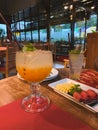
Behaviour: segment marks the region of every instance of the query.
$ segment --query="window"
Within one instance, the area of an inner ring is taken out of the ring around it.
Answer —
[[[75,25],[74,34],[75,44],[80,44],[84,43],[85,33],[85,21],[78,21],[80,22],[76,22]]]
[[[47,34],[46,36],[47,32],[46,34],[46,29],[40,29],[40,41],[42,42],[46,42],[47,40]]]
[[[21,41],[25,41],[25,32],[20,32],[21,40]]]
[[[18,32],[18,31],[14,33],[16,37],[17,41],[21,41],[20,32]]]
[[[29,22],[30,20],[29,21],[25,21],[25,29],[30,29],[31,27],[31,22]]]
[[[70,35],[70,30],[71,32],[70,28],[70,24],[61,24],[59,25],[51,26],[50,31],[51,38],[51,42],[59,41],[63,40],[61,41],[68,41],[68,32]]]
[[[33,32],[32,30],[32,38],[33,42],[38,42],[38,30],[34,30]]]
[[[97,19],[97,15],[93,15],[95,14],[91,15],[89,20],[87,20],[87,27],[86,32],[89,33],[97,31],[96,30]]]
[[[24,30],[25,28],[24,21],[20,21],[20,30]]]
[[[26,31],[26,41],[31,41],[31,31]]]
[[[6,25],[4,24],[0,24],[0,39],[4,40],[2,39],[5,38],[7,35]]]
[[[40,28],[40,41],[42,42],[46,42],[47,40],[47,16],[46,11],[43,7],[39,9],[39,15],[38,12],[38,8],[34,7],[30,7],[30,8],[25,9],[14,14],[12,18],[12,22],[11,27],[12,31],[16,33],[15,34],[18,40],[22,40],[22,41],[26,40],[27,41],[31,41],[38,42],[38,27]],[[74,39],[75,43],[84,43],[85,41],[85,36],[86,38],[85,31],[87,35],[87,33],[96,31],[97,17],[98,16],[94,14],[89,17],[87,18],[89,18],[86,22],[88,23],[86,24],[85,25],[85,20],[81,19],[82,14],[84,16],[84,13],[82,13],[80,14],[78,14],[77,17],[79,21],[75,23],[74,34]],[[71,24],[69,23],[64,23],[65,19],[58,22],[61,24],[56,24],[55,21],[52,21],[52,25],[53,23],[54,25],[50,26],[50,42],[54,42],[59,41],[61,43],[68,43],[69,39],[68,34],[71,38]],[[40,20],[38,25],[38,14]],[[51,25],[51,21],[50,20],[50,25]],[[62,25],[61,23],[62,21]],[[59,19],[60,21],[60,18]]]

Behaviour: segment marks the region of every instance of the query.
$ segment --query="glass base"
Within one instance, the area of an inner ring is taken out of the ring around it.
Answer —
[[[38,97],[37,97],[33,94],[29,96],[24,98],[22,101],[22,107],[25,111],[33,113],[38,112],[40,112],[45,110],[49,107],[50,103],[50,102],[49,98],[42,95]]]

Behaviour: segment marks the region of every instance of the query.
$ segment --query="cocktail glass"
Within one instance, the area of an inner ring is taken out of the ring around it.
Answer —
[[[75,53],[77,54],[69,53],[69,61],[70,67],[69,78],[73,79],[74,80],[79,80],[80,75],[82,68],[83,64],[83,60],[84,56],[83,53],[77,53],[79,54]]]
[[[39,112],[43,111],[49,107],[50,101],[48,97],[46,96],[41,95],[39,88],[40,88],[40,84],[39,83],[43,81],[50,73],[53,65],[52,57],[52,53],[50,51],[40,50],[37,50],[30,52],[31,51],[27,52],[17,52],[16,55],[16,67],[18,72],[21,77],[27,81],[29,81],[31,85],[32,90],[32,94],[30,96],[26,97],[22,100],[22,106],[25,110],[25,111],[34,113],[35,112]]]

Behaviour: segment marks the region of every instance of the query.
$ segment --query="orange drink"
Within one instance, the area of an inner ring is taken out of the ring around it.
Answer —
[[[33,82],[39,82],[46,78],[49,74],[52,68],[51,66],[36,68],[29,68],[23,69],[26,67],[18,67],[17,65],[17,69],[22,78],[23,78],[28,81]]]

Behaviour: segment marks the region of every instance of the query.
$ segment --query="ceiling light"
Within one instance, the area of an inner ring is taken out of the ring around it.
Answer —
[[[86,2],[88,0],[82,0],[82,2]]]
[[[53,16],[53,15],[49,17],[51,18],[55,17]]]
[[[73,15],[70,15],[70,20],[73,20]]]
[[[68,10],[68,6],[64,6],[65,11],[67,8]]]
[[[92,6],[91,9],[94,9],[95,7],[96,6]]]
[[[70,5],[70,10],[74,9],[73,8],[73,5]]]

